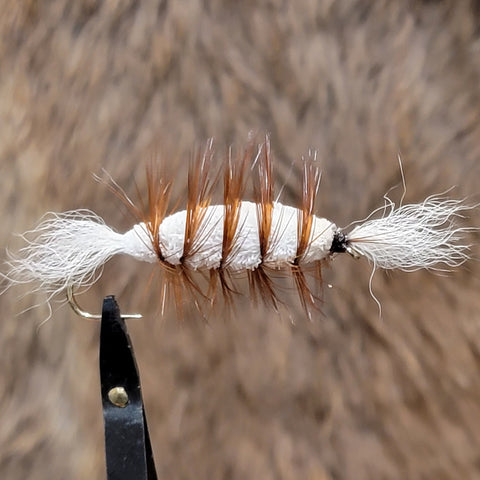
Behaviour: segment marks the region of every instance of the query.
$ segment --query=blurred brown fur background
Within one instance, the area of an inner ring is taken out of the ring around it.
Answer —
[[[31,228],[44,212],[90,207],[120,231],[132,222],[105,187],[94,182],[91,175],[105,169],[133,196],[136,180],[141,188],[146,161],[158,153],[188,154],[193,146],[213,135],[220,151],[230,144],[242,145],[250,130],[271,133],[278,187],[287,182],[285,197],[293,202],[298,193],[298,171],[288,174],[292,161],[317,148],[323,171],[319,213],[341,225],[360,219],[382,203],[382,195],[400,180],[396,154],[401,153],[408,186],[406,201],[413,202],[457,184],[452,196],[476,198],[480,176],[480,21],[478,1],[252,1],[4,0],[0,17],[0,194],[3,207],[1,243],[15,249],[22,243],[11,235]],[[480,265],[474,261],[446,278],[425,272],[376,274],[373,288],[383,307],[383,320],[368,290],[369,264],[342,255],[327,270],[324,313],[310,323],[300,312],[291,319],[240,310],[230,319],[213,318],[208,325],[194,319],[157,318],[159,292],[149,286],[150,267],[122,258],[110,262],[101,281],[78,299],[87,310],[99,311],[103,295],[115,293],[124,311],[141,311],[147,319],[129,324],[140,367],[159,479],[455,479],[480,478]],[[81,320],[64,306],[39,328],[48,313],[43,306],[16,317],[23,308],[44,300],[40,295],[18,298],[21,289],[12,289],[0,298],[0,476],[5,479],[105,479],[101,408],[97,367],[98,324]],[[478,212],[467,222],[480,226]]]

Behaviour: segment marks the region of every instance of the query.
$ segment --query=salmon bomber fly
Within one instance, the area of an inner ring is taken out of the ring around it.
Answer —
[[[123,254],[144,262],[157,263],[162,271],[162,307],[172,297],[178,312],[184,303],[193,301],[198,307],[203,299],[207,305],[217,304],[220,297],[230,305],[238,293],[236,283],[239,276],[247,277],[250,294],[276,309],[281,302],[274,278],[279,275],[291,276],[303,307],[308,315],[319,305],[319,294],[310,284],[320,284],[322,263],[340,253],[346,252],[356,257],[366,257],[377,268],[410,271],[418,269],[448,269],[459,266],[469,258],[469,245],[465,243],[465,236],[470,229],[459,225],[458,220],[466,210],[473,208],[462,201],[432,195],[422,203],[396,206],[391,202],[384,207],[381,216],[372,215],[346,232],[327,219],[317,216],[314,210],[321,174],[313,159],[304,159],[300,205],[290,206],[275,201],[270,144],[267,136],[261,145],[250,142],[239,155],[227,154],[223,168],[223,203],[213,204],[212,197],[214,188],[220,181],[222,174],[211,176],[214,149],[212,141],[191,160],[188,173],[185,210],[170,212],[172,183],[151,166],[147,170],[147,202],[137,207],[114,182],[110,187],[134,213],[139,222],[124,234],[114,232],[98,215],[86,210],[77,210],[59,214],[48,214],[36,228],[23,235],[27,245],[15,255],[10,255],[6,277],[8,285],[34,283],[35,289],[45,291],[49,300],[57,293],[92,284],[98,279],[103,265],[114,255]],[[246,200],[247,178],[251,178],[251,200]],[[204,285],[199,281],[198,274],[207,280]]]

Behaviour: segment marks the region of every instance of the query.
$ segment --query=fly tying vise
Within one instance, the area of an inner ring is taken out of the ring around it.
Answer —
[[[470,229],[457,223],[464,212],[473,208],[462,201],[432,196],[421,203],[396,206],[389,200],[379,218],[374,218],[377,210],[347,233],[328,220],[314,215],[315,202],[320,182],[319,170],[313,159],[303,161],[302,195],[298,207],[284,205],[274,199],[272,160],[268,136],[262,145],[250,144],[239,156],[227,155],[223,177],[223,204],[212,204],[212,193],[218,179],[210,175],[214,153],[212,142],[192,160],[188,174],[186,209],[172,213],[169,209],[172,183],[152,168],[147,169],[147,204],[137,207],[116,184],[109,186],[134,213],[139,222],[124,234],[116,233],[98,216],[91,211],[77,210],[59,214],[50,214],[35,228],[24,235],[27,245],[8,261],[9,270],[5,276],[9,284],[35,283],[51,297],[63,291],[67,291],[68,301],[79,315],[93,317],[80,309],[73,295],[73,288],[90,285],[98,279],[101,267],[114,255],[124,254],[141,261],[159,264],[163,273],[162,306],[166,303],[167,292],[171,291],[178,311],[189,297],[198,305],[201,298],[213,305],[217,299],[219,290],[226,304],[231,304],[237,292],[234,280],[240,274],[246,274],[252,296],[275,308],[281,303],[271,273],[283,273],[292,276],[302,305],[307,313],[318,306],[318,295],[312,291],[307,275],[321,283],[321,263],[344,251],[355,257],[365,257],[377,268],[411,271],[418,269],[448,269],[459,266],[469,258],[469,245],[465,243],[465,236]],[[248,176],[253,177],[252,200],[245,200]],[[207,281],[207,287],[202,289],[193,272],[200,272]]]

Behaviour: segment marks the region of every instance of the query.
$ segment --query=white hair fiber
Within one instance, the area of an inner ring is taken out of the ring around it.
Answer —
[[[463,213],[473,208],[462,201],[443,198],[439,196],[430,196],[423,203],[403,205],[396,209],[392,202],[384,208],[385,213],[381,218],[369,219],[357,226],[346,236],[347,248],[351,253],[367,257],[376,267],[384,269],[400,269],[406,271],[411,271],[423,269],[448,270],[453,267],[457,267],[469,259],[469,253],[470,245],[465,243],[465,237],[468,232],[475,229],[459,225],[459,220],[463,218]]]
[[[154,261],[156,258],[145,230],[140,223],[124,235],[115,232],[97,215],[87,210],[78,210],[59,214],[52,213],[46,214],[43,221],[34,229],[22,235],[27,244],[16,256],[11,255],[8,264],[9,271],[7,278],[10,284],[25,284],[33,282],[38,284],[38,289],[46,292],[51,295],[62,291],[68,286],[87,286],[95,282],[99,274],[98,269],[114,255],[123,253],[131,255],[141,260]]]

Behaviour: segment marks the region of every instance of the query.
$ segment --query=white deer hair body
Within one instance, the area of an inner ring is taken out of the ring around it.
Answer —
[[[235,235],[239,239],[238,248],[232,252],[228,258],[222,259],[223,230],[225,215],[223,204],[206,207],[205,224],[202,229],[204,233],[198,238],[199,248],[188,261],[188,266],[194,270],[219,269],[223,260],[231,271],[254,270],[261,264],[271,268],[279,268],[293,263],[296,257],[299,209],[284,205],[278,202],[273,202],[272,223],[272,232],[269,241],[271,247],[266,256],[262,257],[260,247],[259,228],[256,203],[244,201],[240,203],[238,227]],[[160,248],[166,261],[173,265],[181,264],[185,235],[186,211],[180,211],[166,218],[160,226]],[[322,260],[328,256],[335,232],[337,228],[333,223],[325,219],[314,216],[312,229],[309,241],[309,247],[303,259],[304,263]]]
[[[224,200],[222,204],[211,204],[212,190],[215,184],[208,173],[213,155],[212,142],[197,157],[189,169],[186,209],[168,214],[171,184],[157,172],[147,171],[148,189],[148,204],[138,209],[115,183],[112,188],[140,221],[124,234],[116,233],[99,217],[91,211],[79,210],[58,214],[50,214],[34,229],[23,235],[27,245],[9,259],[6,276],[9,284],[36,283],[36,290],[44,290],[50,297],[70,287],[89,286],[97,280],[103,266],[111,257],[121,254],[146,262],[159,264],[163,273],[162,304],[169,289],[173,294],[177,309],[188,299],[186,293],[193,295],[197,305],[199,296],[214,304],[217,298],[218,286],[227,304],[237,292],[233,278],[243,273],[248,277],[252,294],[275,308],[281,303],[271,273],[280,272],[292,277],[306,312],[318,305],[318,296],[312,292],[305,275],[312,275],[317,283],[321,282],[321,264],[342,252],[365,257],[377,268],[410,270],[423,269],[450,269],[459,266],[469,258],[469,246],[465,239],[471,228],[460,225],[462,214],[473,207],[462,201],[433,196],[420,203],[396,207],[391,201],[379,218],[371,218],[377,211],[346,233],[331,221],[313,214],[320,178],[319,170],[315,162],[304,161],[301,203],[298,207],[288,206],[273,200],[273,178],[269,140],[258,146],[251,145],[237,158],[228,157],[224,167]],[[253,201],[244,200],[246,178],[253,175]],[[193,276],[194,271],[202,272],[208,281],[208,290],[202,289]]]

